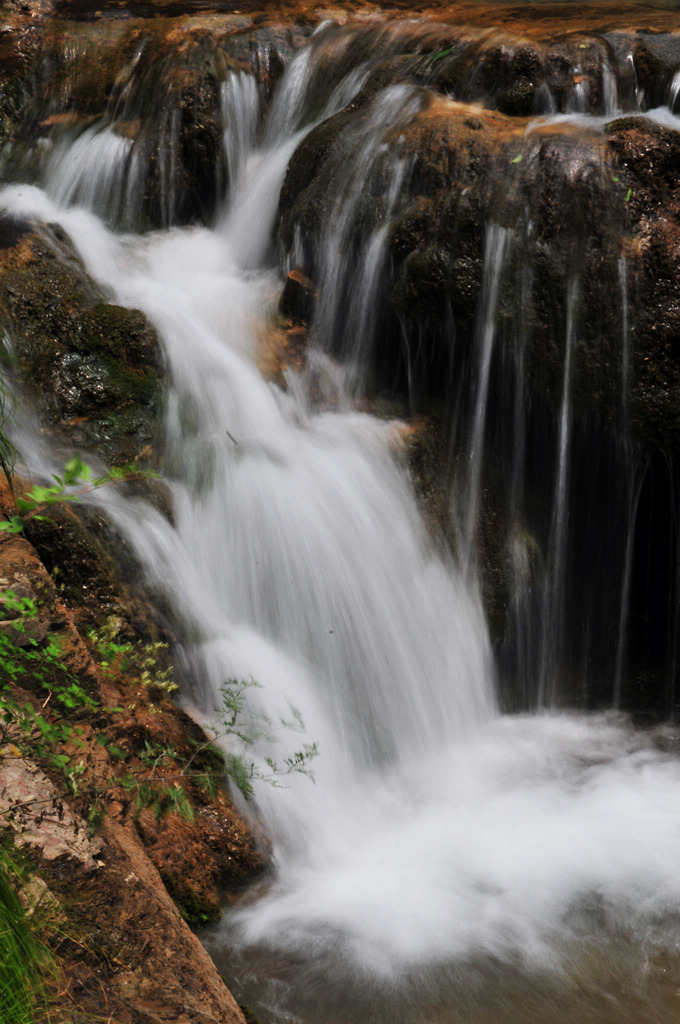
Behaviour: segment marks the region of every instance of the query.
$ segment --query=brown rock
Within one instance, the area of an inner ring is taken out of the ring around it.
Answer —
[[[199,941],[189,929],[165,889],[159,875],[133,831],[109,818],[103,823],[104,850],[100,858],[104,863],[94,875],[76,876],[70,867],[50,868],[47,877],[50,887],[68,911],[71,934],[77,935],[77,942],[64,942],[61,952],[71,1004],[75,1003],[80,1013],[106,1014],[106,1019],[162,1024],[243,1024],[244,1018]]]

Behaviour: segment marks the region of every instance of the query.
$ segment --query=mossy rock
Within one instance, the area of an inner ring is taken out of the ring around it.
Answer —
[[[38,552],[44,565],[53,578],[60,597],[71,608],[89,605],[100,616],[117,612],[119,608],[121,588],[117,570],[105,543],[109,539],[108,526],[102,513],[95,508],[58,506],[51,508],[49,519],[30,522],[27,528],[27,536]]]
[[[21,225],[8,225],[9,241],[17,240],[0,251],[0,324],[10,336],[21,370],[21,384],[34,396],[45,420],[76,447],[90,448],[110,464],[128,464],[157,442],[158,423],[164,374],[157,334],[141,312],[110,304],[87,274],[62,229],[47,226],[27,234]]]
[[[160,869],[160,873],[162,881],[183,917],[191,925],[206,925],[218,922],[221,917],[221,908],[219,902],[210,898],[204,893],[198,892],[186,881],[178,878],[168,871]]]

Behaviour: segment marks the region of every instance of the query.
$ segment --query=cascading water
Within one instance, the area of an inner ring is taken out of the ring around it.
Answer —
[[[422,99],[411,86],[395,86],[385,90],[378,102],[372,104],[351,141],[351,166],[344,169],[343,180],[339,181],[330,222],[326,227],[323,240],[315,257],[320,296],[315,314],[315,333],[321,346],[332,340],[342,356],[343,364],[360,380],[371,360],[371,344],[374,337],[379,294],[385,256],[385,242],[391,216],[407,171],[406,162],[384,145],[376,144],[378,132],[408,121],[410,115],[421,107]],[[382,177],[387,183],[384,187],[385,199],[380,219],[361,246],[354,238],[358,205],[366,203],[365,186],[373,176]]]
[[[474,533],[478,522],[482,465],[491,362],[496,331],[496,322],[501,276],[508,249],[512,241],[509,231],[493,225],[487,232],[485,251],[485,270],[480,301],[481,313],[479,320],[479,339],[477,344],[479,359],[471,435],[469,447],[466,485],[462,497],[463,512],[457,517],[465,523],[460,530],[459,549],[463,566],[468,571],[474,555],[475,545]]]
[[[305,131],[309,73],[316,57],[313,44],[290,64],[263,130],[254,124],[261,105],[253,82],[232,74],[221,95],[232,129],[226,146],[233,196],[214,228],[176,228],[146,235],[113,235],[94,213],[68,203],[97,205],[95,184],[75,186],[72,167],[101,136],[84,136],[49,166],[47,187],[4,187],[0,202],[12,214],[64,225],[91,273],[124,304],[143,309],[159,330],[169,368],[165,476],[173,498],[173,524],[144,502],[108,493],[107,509],[192,639],[185,649],[199,712],[209,718],[225,679],[253,677],[261,686],[249,691],[254,713],[263,709],[274,722],[298,708],[309,740],[319,744],[315,785],[297,776],[286,790],[259,791],[256,810],[274,843],[272,877],[204,940],[246,1001],[270,1024],[474,1022],[666,1022],[675,1019],[677,995],[664,989],[665,957],[678,957],[680,831],[677,796],[680,773],[670,729],[638,735],[623,717],[548,714],[500,716],[495,708],[493,662],[469,551],[474,522],[465,522],[467,572],[437,552],[422,522],[399,452],[399,425],[358,412],[343,387],[343,369],[321,350],[314,355],[316,374],[334,376],[335,409],[290,370],[287,392],[262,380],[255,362],[280,285],[266,262],[279,191],[289,157]],[[579,287],[574,279],[568,289],[563,388],[555,464],[551,564],[546,579],[541,694],[550,696],[561,640],[558,614],[565,578],[572,352]],[[480,304],[480,348],[468,483],[468,509],[477,509],[500,276],[513,241],[505,229],[491,228],[487,240],[487,280]],[[414,105],[411,89],[391,89],[372,101],[355,174],[382,160],[394,175],[389,202],[395,202],[403,170],[398,151],[390,164],[378,129],[386,118],[407,118]],[[340,202],[323,259],[329,289],[347,231]],[[358,258],[369,261],[368,280],[378,281],[384,235],[379,223]],[[338,111],[361,82],[345,77],[325,111]],[[368,292],[360,290],[347,320],[366,329]],[[524,441],[521,385],[517,384],[514,437]],[[327,322],[339,318],[339,297],[330,295]],[[342,203],[358,201],[356,181],[349,181]],[[275,743],[296,743],[281,726]],[[264,742],[255,757],[277,752]],[[633,522],[640,491],[631,496]],[[624,602],[632,583],[626,568]],[[120,139],[114,153],[128,159]]]
[[[573,280],[569,285],[567,299],[567,321],[565,345],[564,371],[560,412],[555,487],[549,547],[551,558],[546,574],[544,602],[545,606],[539,689],[539,705],[553,705],[555,695],[553,689],[557,672],[562,661],[562,630],[563,618],[561,602],[565,587],[564,566],[566,554],[566,519],[568,514],[567,491],[570,457],[572,364],[575,333],[574,321],[578,298],[578,280]]]

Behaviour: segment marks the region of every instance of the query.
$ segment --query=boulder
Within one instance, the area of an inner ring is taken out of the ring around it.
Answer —
[[[0,320],[22,369],[22,384],[36,400],[42,418],[74,446],[93,450],[109,465],[124,465],[138,458],[157,442],[163,372],[157,335],[141,312],[110,304],[88,276],[61,228],[45,226],[22,233],[15,244],[0,250]],[[12,229],[15,236],[19,229],[14,221]]]

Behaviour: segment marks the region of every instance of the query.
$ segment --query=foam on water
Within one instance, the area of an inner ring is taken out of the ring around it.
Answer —
[[[598,898],[609,927],[649,927],[678,905],[680,884],[673,866],[680,851],[680,837],[674,795],[680,779],[678,761],[650,750],[627,726],[612,720],[543,715],[495,720],[470,743],[456,744],[425,759],[413,760],[396,785],[394,777],[382,787],[371,777],[371,813],[366,815],[366,798],[356,800],[354,826],[347,840],[322,864],[313,863],[280,880],[272,893],[238,913],[236,921],[248,942],[281,943],[294,950],[315,949],[321,934],[333,935],[367,972],[379,972],[396,979],[405,968],[480,954],[556,966],[560,950],[581,936],[570,917],[584,900]]]

